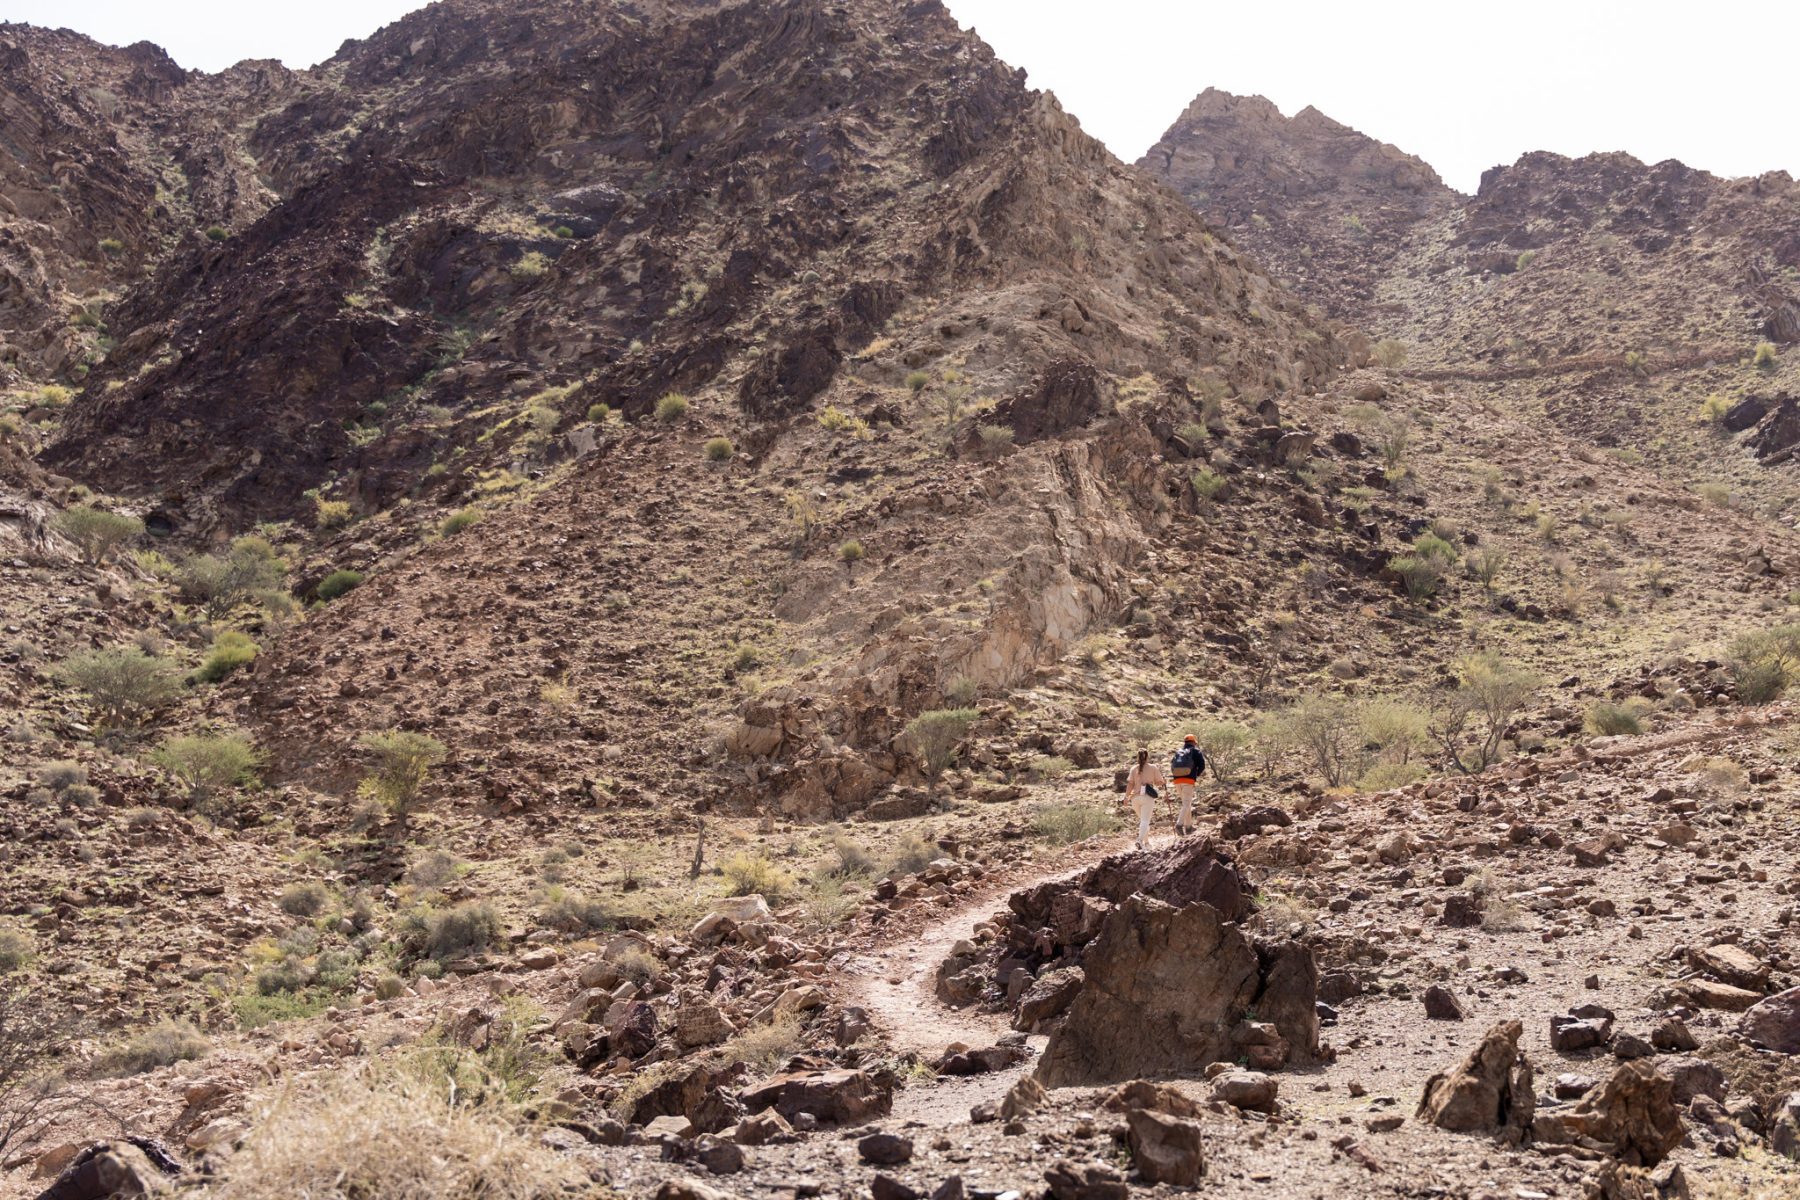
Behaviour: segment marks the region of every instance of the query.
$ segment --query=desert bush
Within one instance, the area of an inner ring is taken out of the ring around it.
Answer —
[[[483,514],[478,510],[471,508],[464,508],[446,517],[439,526],[440,535],[446,537],[452,536],[476,525],[483,519]]]
[[[953,678],[943,690],[943,697],[950,703],[951,707],[971,707],[978,701],[980,693],[979,685],[969,676],[960,675]]]
[[[961,744],[980,715],[975,708],[927,710],[914,717],[904,728],[934,787],[943,773],[957,760]]]
[[[1730,408],[1730,404],[1725,397],[1717,393],[1713,393],[1705,397],[1698,412],[1698,419],[1701,423],[1717,425],[1722,422]]]
[[[728,897],[756,894],[767,896],[782,896],[793,887],[792,877],[765,855],[751,851],[742,851],[725,859],[720,865]]]
[[[912,371],[905,378],[905,386],[915,395],[921,392],[930,382],[930,377],[925,371]]]
[[[57,513],[52,520],[53,528],[76,544],[86,564],[102,563],[116,547],[142,534],[144,526],[142,521],[130,515],[115,513],[85,505],[78,505]]]
[[[505,930],[497,911],[489,902],[467,901],[446,909],[415,909],[401,917],[398,933],[403,952],[412,959],[426,958],[441,964],[494,948],[503,941]]]
[[[509,267],[509,274],[515,281],[528,282],[542,278],[548,271],[552,261],[542,252],[534,250],[523,254]]]
[[[977,426],[976,432],[983,456],[989,458],[999,458],[1013,448],[1015,437],[1015,431],[1011,426],[989,423],[982,423]]]
[[[665,969],[663,963],[642,948],[634,947],[625,951],[614,960],[614,964],[625,978],[644,989],[661,977]]]
[[[192,798],[202,801],[219,791],[240,786],[255,786],[263,757],[247,736],[241,733],[180,735],[165,740],[151,756],[151,761],[173,775],[187,787]]]
[[[611,418],[613,411],[610,406],[604,403],[597,403],[590,406],[586,413],[587,419],[594,424],[604,424]]]
[[[315,497],[315,523],[318,528],[326,530],[339,528],[349,524],[352,516],[351,505],[346,501],[329,500],[321,497]]]
[[[357,588],[365,580],[364,573],[351,569],[340,569],[332,572],[323,578],[315,589],[316,596],[322,601],[329,602],[342,597]]]
[[[832,856],[822,871],[827,877],[843,879],[876,874],[876,862],[865,845],[852,837],[840,833],[833,836],[831,847]]]
[[[1372,348],[1373,357],[1378,364],[1389,369],[1397,369],[1405,365],[1408,355],[1407,347],[1399,340],[1390,338],[1377,341]]]
[[[1114,810],[1089,804],[1068,803],[1041,805],[1034,810],[1032,817],[1032,830],[1037,837],[1054,845],[1064,845],[1117,831],[1121,826],[1120,818]]]
[[[446,747],[434,738],[413,731],[390,730],[363,736],[358,744],[371,756],[373,771],[359,784],[358,793],[381,804],[390,812],[403,818],[410,812],[431,769],[447,757]]]
[[[1777,364],[1777,348],[1771,341],[1761,341],[1755,347],[1753,353],[1753,365],[1758,368],[1771,369]]]
[[[225,227],[218,225],[211,225],[204,230],[204,235],[208,240],[216,243],[225,241],[230,237],[229,232]]]
[[[1734,639],[1726,653],[1727,669],[1733,681],[1735,692],[1742,703],[1764,704],[1780,697],[1800,676],[1800,624],[1786,624],[1770,629],[1743,634]]]
[[[202,665],[196,672],[196,678],[203,682],[218,683],[240,668],[250,664],[257,656],[258,648],[253,639],[240,631],[227,630],[217,633]]]
[[[755,1073],[766,1073],[777,1068],[801,1049],[803,1044],[803,1027],[799,1016],[791,1014],[745,1030],[725,1042],[718,1053],[725,1064],[745,1063]]]
[[[1413,555],[1423,559],[1433,559],[1447,566],[1457,560],[1458,552],[1454,544],[1434,531],[1425,533],[1416,538],[1413,544]]]
[[[36,957],[35,942],[27,931],[9,926],[0,926],[0,975],[16,973],[30,964]]]
[[[199,555],[187,560],[176,569],[174,577],[179,592],[189,602],[202,604],[214,619],[222,618],[236,604],[258,593],[279,588],[287,568],[266,539],[246,534],[234,540],[224,556]]]
[[[338,1071],[270,1085],[250,1105],[250,1127],[238,1149],[218,1166],[206,1192],[215,1200],[360,1200],[377,1196],[387,1200],[551,1200],[590,1192],[592,1185],[578,1160],[545,1144],[525,1120],[513,1087],[496,1073],[492,1059],[455,1048],[435,1047]]]
[[[546,894],[538,910],[538,919],[546,927],[577,935],[606,928],[613,924],[614,918],[610,910],[600,902],[575,892],[554,886]]]
[[[1387,791],[1406,786],[1426,777],[1430,772],[1424,764],[1414,761],[1386,761],[1376,763],[1363,772],[1356,780],[1356,788],[1359,792],[1368,793]]]
[[[1641,706],[1600,700],[1589,706],[1584,717],[1584,728],[1591,734],[1602,736],[1637,735],[1643,732]]]
[[[916,832],[904,838],[891,849],[886,857],[886,867],[882,874],[895,875],[917,874],[932,862],[944,856],[943,850],[936,844]]]
[[[1219,785],[1227,785],[1235,777],[1252,743],[1252,731],[1245,724],[1235,721],[1220,720],[1203,723],[1195,732],[1196,741],[1206,759],[1208,771]]]
[[[94,1062],[95,1074],[105,1077],[131,1076],[203,1056],[210,1046],[207,1038],[187,1020],[163,1019],[135,1033],[125,1042],[102,1053]]]
[[[1471,550],[1465,559],[1465,565],[1470,575],[1478,581],[1486,591],[1493,592],[1498,577],[1505,564],[1505,553],[1495,547],[1478,547]]]
[[[1357,716],[1351,704],[1340,696],[1315,693],[1301,698],[1281,714],[1288,742],[1308,756],[1329,787],[1339,787],[1350,778],[1361,762]]]
[[[735,446],[728,437],[719,436],[707,440],[703,447],[703,454],[707,461],[718,463],[730,460],[735,454]]]
[[[1177,429],[1177,435],[1189,448],[1191,452],[1197,453],[1201,447],[1205,446],[1210,436],[1210,431],[1204,422],[1191,421],[1183,424]]]
[[[1408,554],[1397,556],[1389,560],[1388,567],[1402,582],[1409,598],[1416,604],[1422,604],[1437,594],[1445,577],[1445,564],[1442,559]]]
[[[453,854],[440,848],[433,848],[419,852],[408,865],[405,878],[410,885],[434,890],[464,873],[467,865]]]
[[[73,761],[55,761],[43,765],[37,773],[38,782],[53,792],[59,793],[88,782],[88,773],[86,767]]]
[[[860,541],[852,539],[844,542],[838,547],[838,557],[848,565],[860,561],[866,556],[866,551]]]
[[[1465,774],[1478,774],[1503,757],[1506,733],[1512,722],[1542,684],[1532,673],[1509,665],[1491,653],[1467,655],[1457,663],[1458,685],[1453,689],[1436,695],[1429,720],[1429,735],[1442,749],[1452,765]]]
[[[665,394],[655,404],[655,415],[658,420],[667,423],[673,423],[681,419],[688,413],[690,406],[689,398],[680,392],[670,392]]]
[[[297,882],[288,886],[280,895],[277,902],[279,908],[287,915],[304,918],[315,917],[324,911],[330,901],[330,893],[323,883],[314,880]]]
[[[1705,502],[1717,507],[1729,507],[1731,502],[1731,493],[1728,485],[1718,482],[1705,482],[1696,486],[1695,491]]]
[[[1388,697],[1376,697],[1361,703],[1357,714],[1365,747],[1389,763],[1407,764],[1428,742],[1428,717],[1425,712],[1406,702]]]
[[[116,647],[91,650],[72,655],[59,666],[57,673],[61,681],[85,694],[99,721],[106,725],[135,726],[175,698],[180,689],[179,675],[173,663],[161,657],[149,655],[135,648]]]
[[[1190,485],[1199,499],[1209,504],[1220,496],[1227,484],[1225,476],[1209,468],[1201,467],[1190,474]]]
[[[1074,764],[1067,758],[1055,755],[1040,755],[1034,757],[1029,763],[1029,772],[1032,778],[1039,782],[1050,782],[1061,778],[1075,769]]]

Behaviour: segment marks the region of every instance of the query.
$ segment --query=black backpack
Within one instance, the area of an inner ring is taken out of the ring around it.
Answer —
[[[1203,753],[1197,746],[1184,746],[1175,752],[1171,761],[1171,777],[1192,778],[1198,779],[1205,772],[1206,764]]]

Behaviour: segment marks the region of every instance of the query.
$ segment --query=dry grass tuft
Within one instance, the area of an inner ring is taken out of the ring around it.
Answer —
[[[252,1110],[252,1125],[239,1151],[223,1163],[221,1175],[207,1194],[214,1200],[289,1200],[300,1195],[316,1200],[476,1200],[542,1200],[588,1192],[589,1180],[578,1162],[539,1142],[500,1088],[465,1089],[471,1063],[444,1063],[445,1053],[415,1055],[277,1087],[259,1097]]]

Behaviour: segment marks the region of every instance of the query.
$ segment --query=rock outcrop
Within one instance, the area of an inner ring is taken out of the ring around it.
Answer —
[[[1427,1081],[1417,1112],[1418,1119],[1454,1132],[1493,1132],[1512,1144],[1522,1142],[1531,1130],[1535,1106],[1531,1067],[1518,1047],[1523,1025],[1514,1019],[1493,1026],[1464,1061],[1450,1072],[1436,1074]]]

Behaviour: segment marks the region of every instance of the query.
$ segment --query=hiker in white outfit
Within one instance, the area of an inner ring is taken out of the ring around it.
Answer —
[[[1139,750],[1137,762],[1127,780],[1125,795],[1126,800],[1138,817],[1137,848],[1145,848],[1159,787],[1167,788],[1166,779],[1160,767],[1150,762],[1148,750]]]

